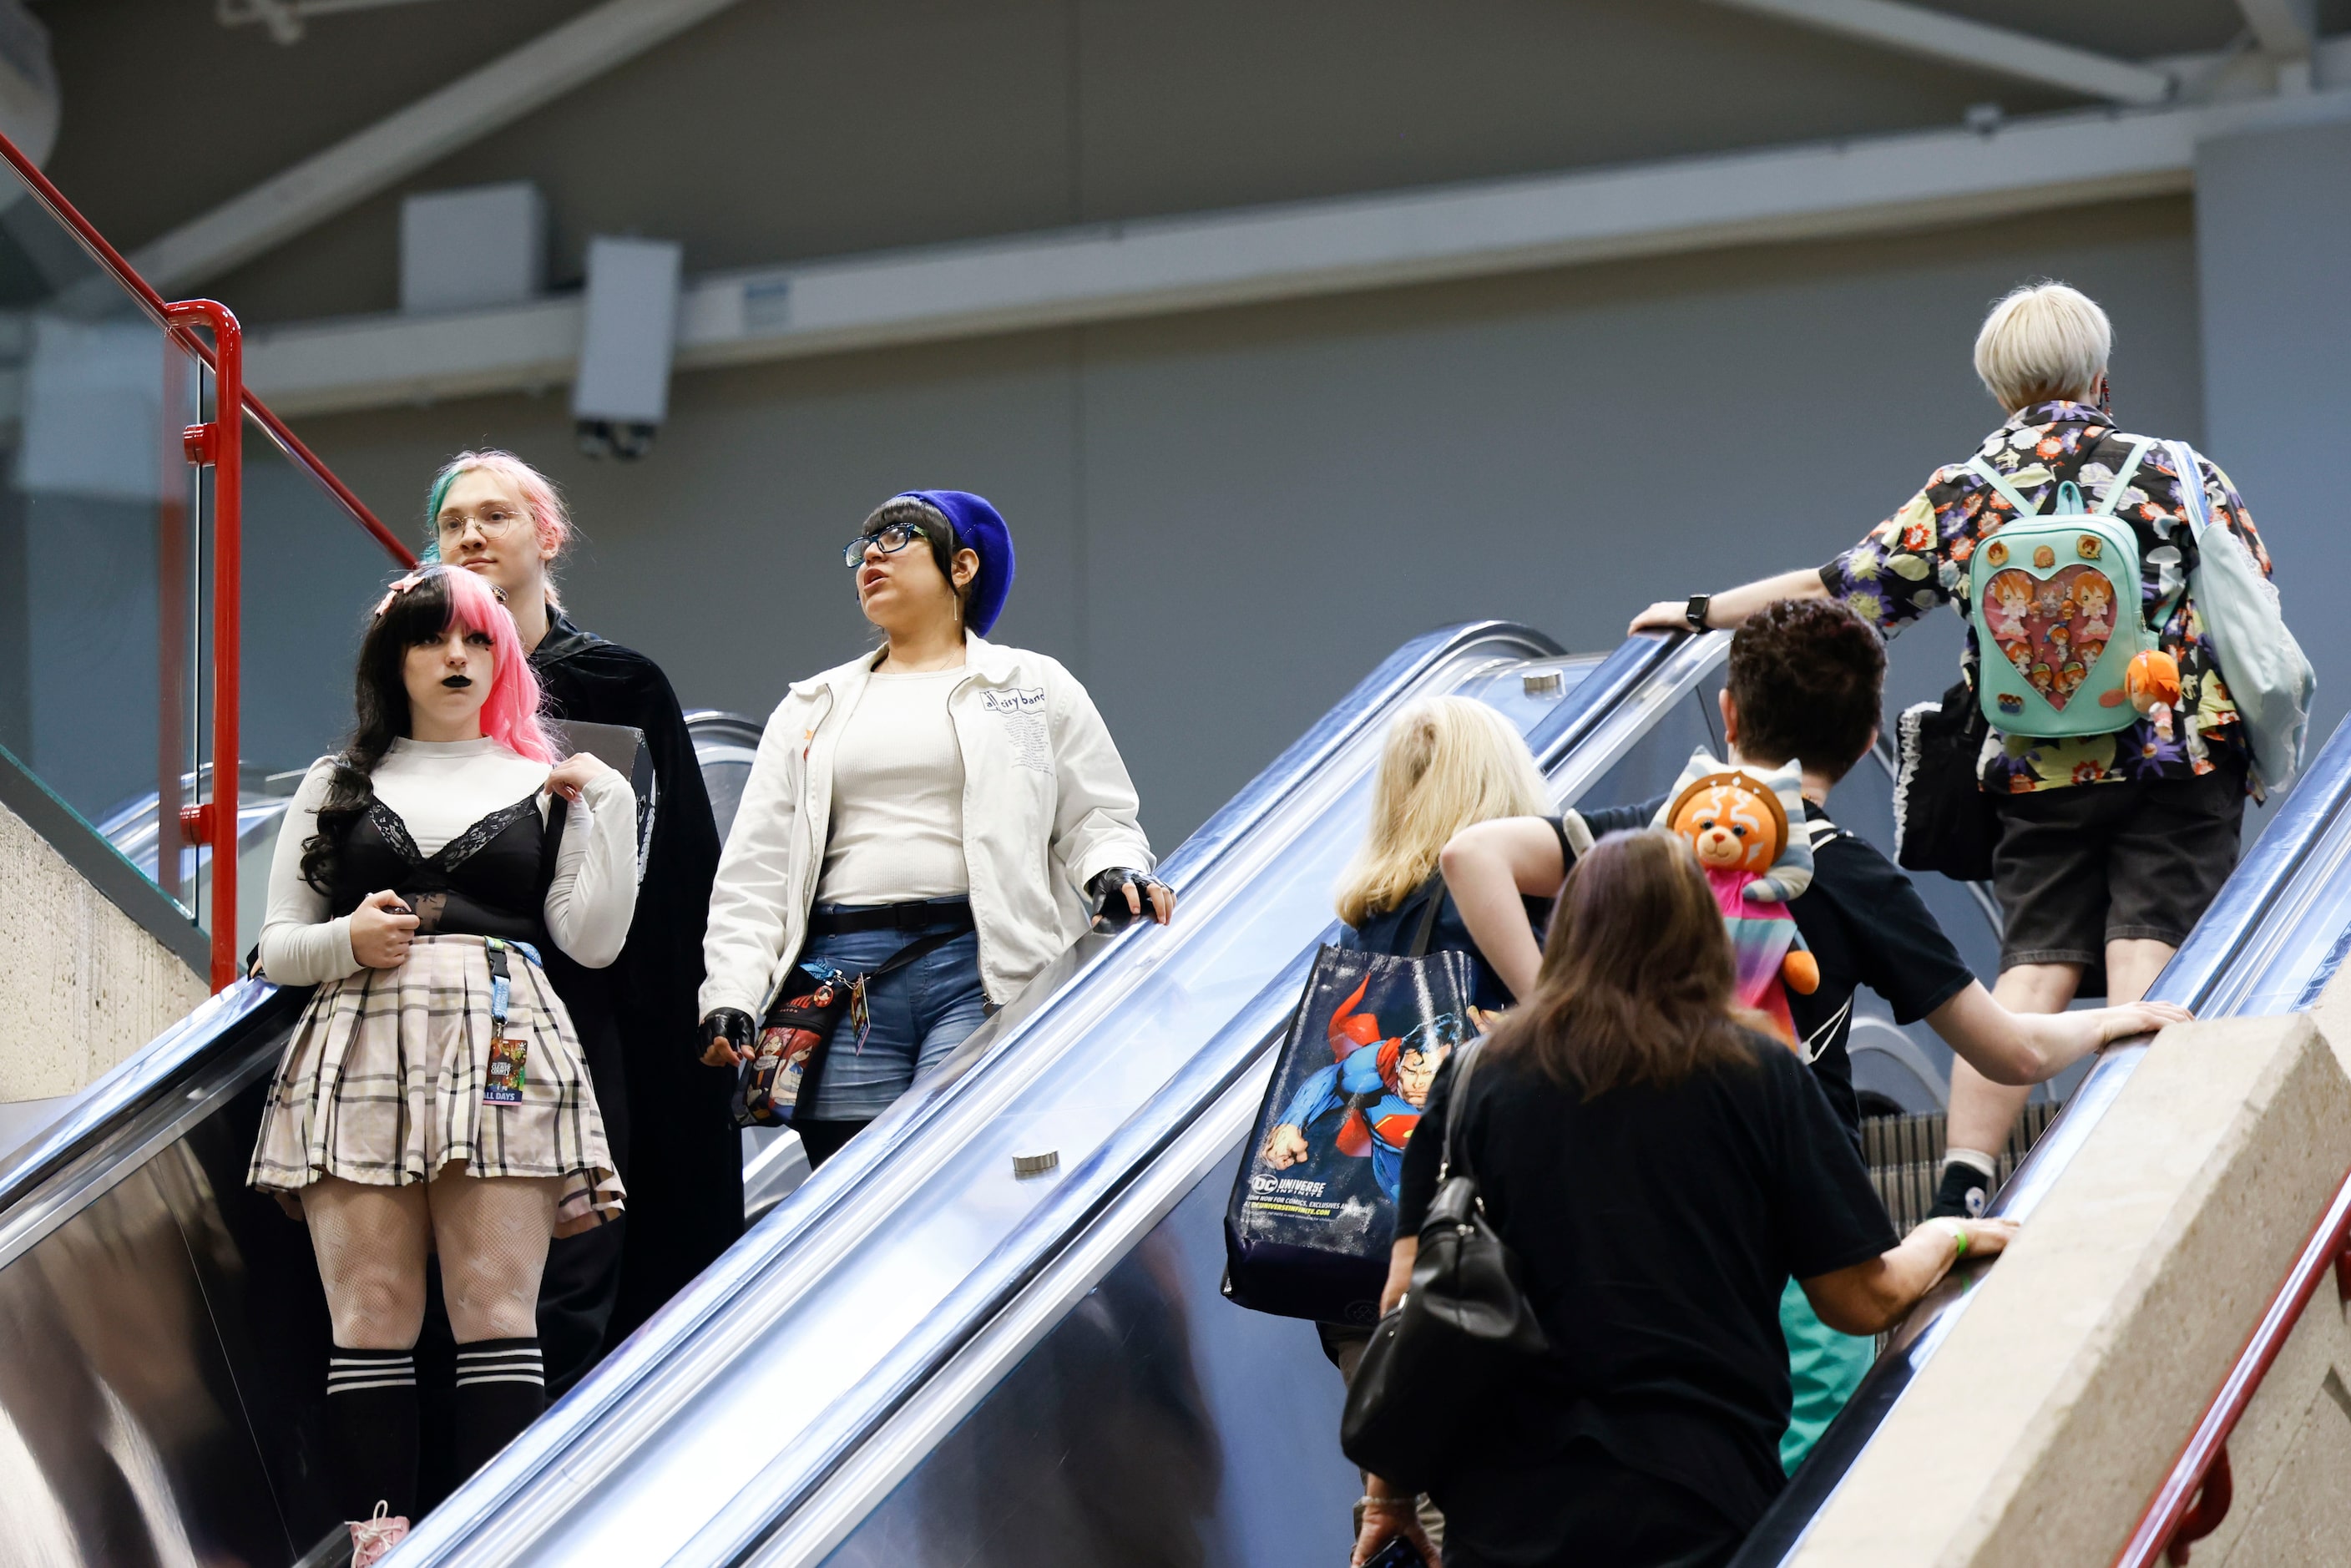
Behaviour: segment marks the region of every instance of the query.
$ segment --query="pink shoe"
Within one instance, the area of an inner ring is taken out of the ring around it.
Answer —
[[[371,1568],[408,1535],[411,1526],[406,1517],[388,1516],[388,1503],[380,1500],[371,1520],[350,1522],[352,1540],[351,1568]]]

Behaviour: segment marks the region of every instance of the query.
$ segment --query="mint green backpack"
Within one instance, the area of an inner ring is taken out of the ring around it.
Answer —
[[[2041,739],[2116,733],[2138,719],[2126,690],[2126,671],[2134,656],[2158,645],[2142,612],[2140,553],[2135,528],[2111,515],[2153,441],[2140,438],[2115,476],[2096,513],[2087,512],[2076,483],[2060,484],[2053,513],[2036,514],[2009,480],[1980,455],[1966,465],[2008,500],[2017,515],[1979,545],[1969,562],[1972,622],[1979,649],[1978,697],[1987,722],[2002,732]]]

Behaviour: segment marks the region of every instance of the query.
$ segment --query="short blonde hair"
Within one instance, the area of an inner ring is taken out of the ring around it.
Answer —
[[[1974,348],[1974,369],[1988,391],[2003,410],[2011,413],[2037,402],[2060,399],[2086,400],[2107,366],[2114,342],[2111,323],[2104,310],[2087,296],[2061,282],[2044,281],[2018,287],[1995,304],[1983,323]]]
[[[1413,703],[1389,727],[1375,779],[1369,831],[1335,890],[1338,914],[1350,926],[1396,908],[1436,871],[1440,852],[1452,835],[1475,823],[1500,818],[1539,815],[1547,809],[1544,782],[1522,737],[1498,712],[1470,698],[1443,695]]]

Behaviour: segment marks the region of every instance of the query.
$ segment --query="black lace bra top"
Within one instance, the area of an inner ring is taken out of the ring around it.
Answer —
[[[372,800],[353,821],[334,857],[329,918],[349,915],[367,895],[388,887],[398,893],[420,921],[417,935],[488,935],[548,946],[543,915],[548,870],[548,833],[534,794],[476,821],[428,858],[419,852],[402,819],[381,800]]]

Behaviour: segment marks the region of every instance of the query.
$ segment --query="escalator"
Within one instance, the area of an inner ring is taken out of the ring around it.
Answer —
[[[1330,921],[1327,890],[1357,839],[1385,719],[1413,696],[1449,690],[1484,698],[1521,726],[1559,802],[1616,803],[1663,789],[1694,744],[1719,746],[1709,697],[1727,639],[1635,640],[1606,659],[1567,658],[1540,634],[1490,622],[1430,635],[1405,647],[1165,862],[1185,903],[1176,926],[1087,939],[804,1187],[419,1528],[401,1560],[512,1563],[1302,1562],[1331,1554],[1357,1481],[1334,1449],[1339,1390],[1306,1325],[1241,1312],[1217,1299],[1224,1201],[1283,1019]],[[242,1185],[263,1087],[303,997],[250,982],[224,993],[78,1100],[64,1118],[0,1165],[0,1317],[20,1351],[0,1366],[0,1474],[37,1562],[326,1562],[339,1539],[314,1504],[325,1317],[305,1232]],[[2340,965],[2351,923],[2351,740],[2336,737],[2181,955],[2165,987],[2210,1013],[2296,1005]],[[1798,1502],[1854,1453],[1938,1333],[1931,1326],[1885,1360],[1765,1532],[1784,1548],[1802,1533]],[[2136,1058],[2111,1052],[2002,1201],[2024,1203]],[[1012,1155],[1056,1155],[1044,1177],[1015,1176]]]

